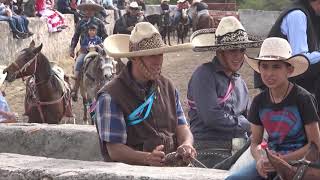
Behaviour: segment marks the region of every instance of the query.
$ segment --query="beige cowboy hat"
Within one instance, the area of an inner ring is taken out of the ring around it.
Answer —
[[[217,29],[210,28],[208,29],[202,29],[197,31],[192,34],[190,38],[191,42],[194,46],[194,51],[199,52],[205,51],[226,50],[231,49],[252,48],[256,48],[261,46],[263,40],[258,40],[252,36],[249,37],[247,33],[242,25],[236,17],[232,16],[228,16],[222,18],[217,28]]]
[[[8,73],[3,73],[3,70],[7,67],[3,65],[0,65],[0,85],[1,87],[4,82],[6,78],[7,74]]]
[[[170,0],[161,0],[161,3],[166,2],[170,2]]]
[[[292,56],[292,50],[290,45],[286,39],[275,37],[271,37],[264,40],[260,50],[259,56],[255,58],[249,57],[245,58],[247,62],[253,70],[259,73],[260,73],[259,68],[259,61],[283,61],[290,64],[294,67],[294,71],[293,72],[290,76],[291,77],[297,76],[304,73],[308,68],[309,66],[309,62],[307,58],[303,55],[296,55]]]
[[[187,0],[178,0],[177,3],[182,3],[186,1]]]
[[[202,0],[193,0],[192,3],[193,4],[202,2]]]
[[[190,49],[193,47],[191,43],[187,43],[173,46],[167,46],[163,41],[159,32],[153,25],[148,22],[141,22],[136,24],[130,35],[122,34],[118,34],[112,35],[106,38],[104,42],[104,46],[108,55],[112,57],[120,58],[125,57],[131,57],[144,56],[157,55],[170,52],[175,52]]]
[[[98,4],[91,2],[93,3],[84,3],[77,6],[77,10],[78,9],[81,11],[90,10],[98,12],[104,10],[104,8]]]
[[[136,1],[134,1],[129,4],[129,8],[137,9],[141,9],[141,8]]]

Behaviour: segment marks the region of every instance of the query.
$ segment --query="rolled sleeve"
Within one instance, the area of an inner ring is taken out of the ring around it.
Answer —
[[[175,90],[176,104],[176,113],[178,120],[178,125],[188,125],[188,123],[185,116],[183,109],[181,105],[180,99],[179,98],[179,94],[177,90]]]
[[[120,109],[119,107],[109,94],[105,93],[101,95],[100,96],[97,103],[97,108],[96,112],[97,116],[97,122],[98,132],[101,140],[106,142],[113,143],[119,143],[126,144],[127,140],[126,124],[124,118],[123,113]]]

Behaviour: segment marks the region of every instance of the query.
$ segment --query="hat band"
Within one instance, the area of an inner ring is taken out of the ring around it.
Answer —
[[[248,36],[246,32],[244,30],[240,29],[237,30],[233,32],[227,33],[221,36],[216,36],[215,38],[216,44],[227,44],[234,43],[249,42]]]
[[[266,55],[264,56],[259,56],[259,58],[264,59],[269,59],[267,58],[271,59],[280,60],[284,60],[288,59],[288,58],[280,56],[272,55]]]
[[[164,42],[163,42],[161,37],[160,34],[156,33],[152,35],[151,38],[146,38],[140,41],[141,42],[134,43],[130,41],[129,42],[129,50],[130,52],[134,51],[138,51],[151,49],[155,49],[160,48],[165,46]]]

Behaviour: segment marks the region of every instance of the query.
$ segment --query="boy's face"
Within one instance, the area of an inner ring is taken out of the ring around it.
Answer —
[[[280,86],[288,81],[288,77],[289,77],[292,72],[293,74],[294,67],[289,65],[282,61],[260,61],[259,65],[259,69],[261,74],[261,77],[264,84],[269,88],[275,88]]]
[[[89,28],[88,33],[90,37],[94,37],[96,34],[96,29],[90,29]]]

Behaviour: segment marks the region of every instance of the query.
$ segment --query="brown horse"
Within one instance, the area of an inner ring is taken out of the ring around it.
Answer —
[[[313,143],[311,143],[309,149],[304,158],[298,161],[294,162],[290,164],[280,158],[267,150],[267,155],[270,162],[275,169],[282,180],[319,180],[320,178],[320,152],[316,145]]]
[[[200,16],[197,21],[195,29],[196,30],[211,28],[214,28],[215,26],[214,20],[211,16],[207,14],[204,14]]]
[[[63,116],[68,115],[72,115],[70,110],[71,106],[70,101],[70,92],[64,91],[64,83],[63,79],[59,78],[57,74],[52,70],[49,60],[41,53],[42,44],[36,47],[34,41],[32,41],[29,47],[21,51],[18,56],[16,60],[7,67],[4,71],[8,73],[6,80],[12,82],[18,78],[23,78],[27,76],[31,76],[26,83],[25,113],[28,117],[28,122],[33,123],[43,123],[56,124],[60,122]]]
[[[180,39],[182,44],[184,43],[184,39],[187,37],[189,30],[190,27],[189,20],[187,13],[187,9],[182,9],[181,19],[180,20],[177,27],[177,34],[178,40],[177,42],[179,45]]]

